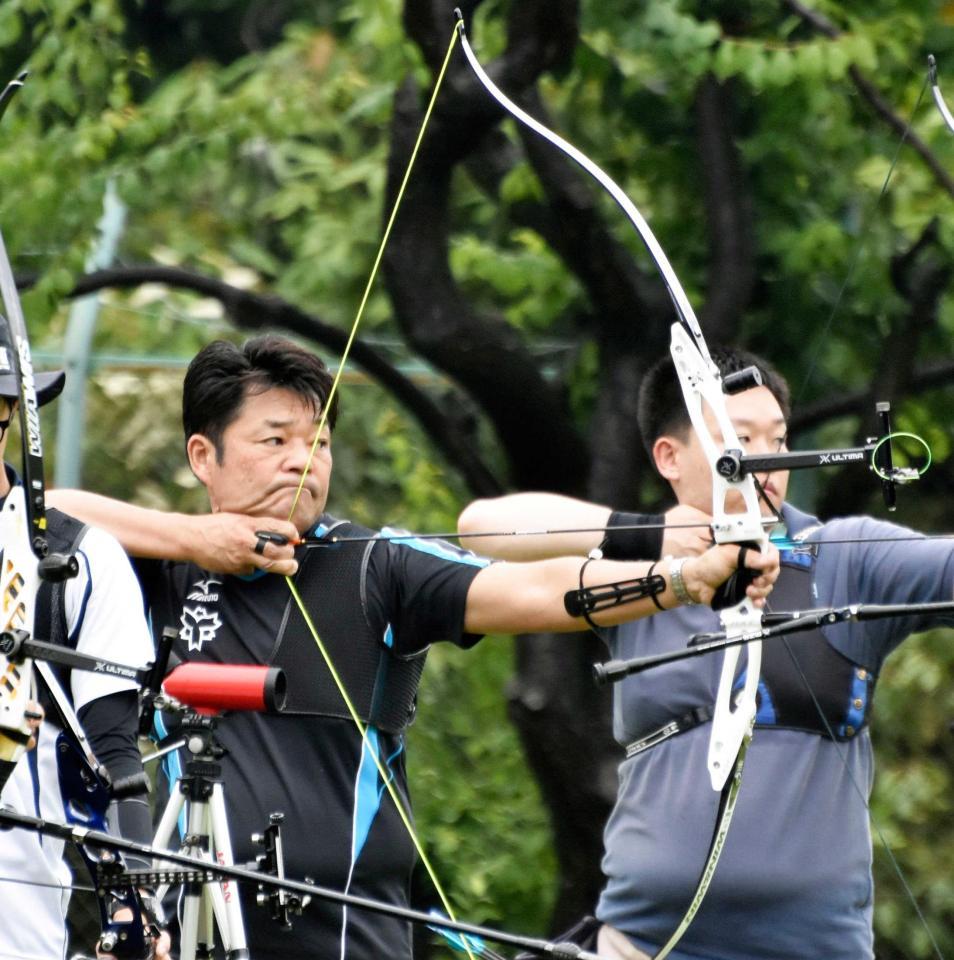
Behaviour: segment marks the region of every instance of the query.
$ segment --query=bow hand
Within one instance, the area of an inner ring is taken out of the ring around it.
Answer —
[[[730,607],[738,606],[746,599],[748,588],[754,584],[759,574],[759,570],[746,564],[747,553],[751,550],[761,551],[760,544],[753,542],[744,542],[739,545],[738,552],[738,564],[735,571],[716,590],[710,602],[711,609],[718,612]]]

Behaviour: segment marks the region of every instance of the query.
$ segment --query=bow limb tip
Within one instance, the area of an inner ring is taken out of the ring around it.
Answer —
[[[18,77],[7,84],[0,93],[0,120],[5,113],[7,108],[15,95],[22,86],[27,75],[24,71]]]

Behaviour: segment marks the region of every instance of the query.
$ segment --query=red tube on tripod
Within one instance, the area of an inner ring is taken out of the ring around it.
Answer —
[[[218,712],[226,710],[279,712],[284,709],[287,697],[285,674],[279,667],[202,663],[183,663],[175,668],[165,679],[162,686],[166,694],[202,713]]]

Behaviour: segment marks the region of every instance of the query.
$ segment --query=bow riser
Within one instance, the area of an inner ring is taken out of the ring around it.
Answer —
[[[0,231],[0,294],[6,314],[7,326],[14,349],[10,364],[19,387],[18,393],[23,452],[23,484],[30,498],[27,504],[28,534],[26,542],[37,558],[43,559],[48,551],[46,540],[45,489],[42,440],[40,428],[39,405],[35,387],[35,377],[26,324],[15,281],[3,237]]]
[[[679,378],[690,419],[710,465],[714,465],[725,449],[743,449],[727,411],[721,377],[714,363],[700,352],[680,323],[674,323],[671,328],[671,353]],[[712,523],[713,536],[716,543],[761,542],[765,539],[759,499],[751,478],[743,477],[738,480],[727,480],[713,468]],[[705,421],[706,406],[716,420],[723,440],[722,447],[716,444]],[[741,497],[745,508],[744,512],[728,513],[725,502],[733,491]]]
[[[754,543],[764,549],[767,539],[762,521],[761,509],[753,478],[749,476],[730,481],[720,475],[715,465],[725,449],[743,449],[728,413],[721,374],[709,355],[700,351],[679,322],[671,326],[671,354],[679,379],[690,420],[710,466],[712,475],[712,527],[716,543]],[[761,664],[761,643],[748,643],[745,682],[734,703],[732,694],[740,652],[739,647],[725,653],[715,704],[707,763],[713,790],[721,791],[733,769],[743,743],[752,733],[757,706],[756,700]],[[761,625],[761,612],[744,597],[733,607],[720,612],[722,627],[731,637],[755,631]],[[721,448],[714,440],[705,417],[706,406],[715,419],[721,434]],[[745,509],[741,512],[729,513],[725,504],[731,493],[738,493]]]
[[[39,409],[35,386],[35,378],[29,344],[24,338],[18,336],[16,346],[21,375],[21,401],[24,413],[24,421],[26,428],[26,450],[29,456],[36,457],[43,457]]]
[[[4,552],[0,576],[0,623],[4,631],[21,630],[33,636],[35,603],[40,581],[38,559],[46,553],[44,497],[42,474],[42,446],[33,365],[21,306],[3,240],[0,233],[0,291],[6,316],[0,318],[6,324],[13,349],[7,365],[13,371],[18,387],[19,412],[24,462],[24,485],[13,485],[7,495],[0,516],[0,548]],[[9,762],[2,777],[4,784],[17,760],[25,753],[30,734],[25,715],[28,701],[34,694],[32,662],[27,658],[15,664],[0,656],[3,679],[0,683],[0,737],[3,759]],[[27,501],[27,485],[31,500]],[[37,512],[37,495],[40,499]]]
[[[0,626],[3,632],[18,630],[32,634],[34,623],[34,600],[39,584],[37,561],[29,547],[29,525],[23,488],[17,485],[9,493],[0,512],[0,545],[2,549],[2,572],[0,576]],[[13,765],[25,752],[30,733],[25,715],[28,703],[33,693],[32,663],[28,658],[16,664],[0,654],[0,758]]]

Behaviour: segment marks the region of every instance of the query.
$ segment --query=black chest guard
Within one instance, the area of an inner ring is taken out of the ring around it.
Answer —
[[[867,724],[876,678],[871,672],[855,664],[831,647],[818,628],[786,638],[769,640],[763,644],[761,677],[759,686],[757,726],[773,726],[804,730],[846,741],[854,736]],[[769,600],[773,610],[796,610],[809,608],[815,605],[812,589],[813,573],[817,547],[807,545],[782,552],[782,570]],[[819,709],[824,715],[828,728],[819,716]]]
[[[67,581],[52,583],[41,580],[38,590],[35,611],[34,629],[35,639],[70,646],[70,640],[65,608],[65,593]],[[76,519],[52,508],[48,512],[47,539],[51,553],[75,554],[89,526]]]
[[[366,588],[370,556],[378,541],[338,543],[305,550],[295,582],[304,604],[362,722],[389,733],[400,733],[412,720],[416,703],[416,693],[426,657],[426,650],[411,657],[398,657],[386,646],[384,633],[388,625],[372,626],[369,617]],[[351,719],[347,706],[294,599],[289,597],[276,643],[268,662],[285,670],[288,696],[285,713]],[[375,532],[343,520],[334,526],[335,535],[345,538],[374,536]]]
[[[34,620],[34,639],[75,648],[78,636],[70,637],[65,604],[67,581],[50,582],[41,580],[37,593]],[[51,508],[47,514],[47,539],[51,553],[75,554],[89,526],[77,519]],[[69,697],[71,669],[65,666],[51,663],[50,668],[64,691]],[[48,714],[55,716],[56,712],[44,683],[39,683],[39,701]],[[87,592],[91,586],[87,583]]]
[[[37,593],[34,620],[34,639],[75,648],[77,637],[70,637],[65,604],[67,581],[51,582],[41,580]],[[47,539],[51,553],[75,554],[89,526],[76,519],[51,508],[47,515]],[[65,691],[69,690],[70,668],[61,665],[51,664],[51,668]],[[87,583],[87,592],[91,586]]]

